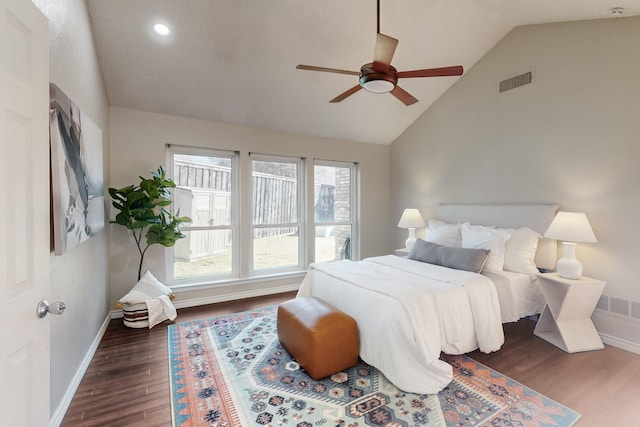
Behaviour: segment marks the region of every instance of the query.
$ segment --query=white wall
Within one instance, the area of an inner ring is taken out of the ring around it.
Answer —
[[[240,151],[241,156],[253,152],[341,161],[358,162],[361,179],[361,256],[368,256],[384,254],[388,245],[389,199],[388,146],[334,140],[256,128],[144,112],[111,107],[111,186],[118,188],[139,182],[139,175],[147,176],[149,172],[166,163],[165,146],[169,144]],[[113,303],[128,292],[136,280],[139,257],[132,238],[123,227],[112,225],[111,241],[110,298]],[[286,280],[276,280],[180,293],[174,302],[179,306],[182,301],[203,299],[208,301],[241,292],[253,292],[284,284],[300,284],[301,276]],[[159,280],[166,282],[164,248],[156,244],[146,255],[143,270],[150,269]]]
[[[433,217],[437,204],[449,202],[543,202],[560,204],[562,210],[587,212],[599,243],[578,245],[577,255],[584,265],[586,275],[607,281],[605,295],[621,299],[623,308],[631,302],[640,302],[640,290],[635,269],[639,254],[640,229],[637,217],[640,210],[640,121],[638,117],[640,93],[640,56],[635,54],[640,36],[640,17],[519,27],[515,29],[471,69],[391,146],[390,159],[392,205],[389,227],[394,227],[404,207],[417,207],[427,219]],[[626,315],[608,313],[608,300],[604,298],[595,318],[600,332],[640,348],[639,320]],[[531,70],[533,74],[533,84],[499,94],[498,81]],[[396,230],[394,241],[396,247],[401,247],[406,230]]]
[[[68,306],[63,316],[51,316],[51,413],[54,418],[64,414],[70,390],[77,378],[78,370],[91,347],[108,313],[107,289],[108,241],[108,226],[99,234],[62,256],[50,256],[51,300],[64,300]],[[108,104],[91,31],[86,5],[83,0],[33,0],[49,19],[50,37],[50,81],[58,85],[101,130],[103,135],[104,171],[108,172],[109,118]],[[109,181],[105,175],[105,186]]]

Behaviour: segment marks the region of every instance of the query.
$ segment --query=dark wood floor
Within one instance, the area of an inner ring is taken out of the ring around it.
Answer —
[[[524,320],[517,323],[505,325],[506,343],[500,351],[488,355],[477,352],[470,354],[474,359],[581,413],[582,417],[576,426],[640,426],[640,414],[637,409],[640,402],[640,356],[608,345],[604,350],[573,354],[568,354],[532,335],[532,322]],[[172,426],[171,419],[167,345],[167,322],[150,329],[132,329],[124,327],[120,319],[112,321],[73,399],[63,422],[62,426],[137,426],[151,427]],[[224,314],[244,311],[284,301],[293,297],[294,292],[179,310],[178,323]]]

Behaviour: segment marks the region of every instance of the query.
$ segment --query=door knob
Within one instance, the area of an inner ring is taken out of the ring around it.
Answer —
[[[63,314],[66,308],[65,302],[61,301],[56,301],[50,304],[45,298],[38,303],[37,310],[37,318],[43,318],[49,313],[57,315]]]

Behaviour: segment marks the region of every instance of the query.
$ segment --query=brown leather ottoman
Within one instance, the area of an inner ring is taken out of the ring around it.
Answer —
[[[357,364],[359,355],[359,334],[356,322],[353,318],[320,299],[313,297],[299,297],[281,304],[278,308],[277,319],[277,326],[278,336],[283,346],[297,361],[313,379],[319,379],[341,371]]]

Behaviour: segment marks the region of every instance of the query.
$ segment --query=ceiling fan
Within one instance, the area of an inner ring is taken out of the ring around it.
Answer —
[[[340,102],[362,89],[375,93],[385,93],[389,92],[399,100],[408,106],[418,102],[416,98],[397,85],[398,79],[405,78],[451,76],[459,76],[463,74],[463,66],[455,66],[407,71],[399,71],[390,64],[398,43],[397,39],[380,33],[380,0],[377,0],[377,35],[373,62],[362,65],[360,72],[307,65],[297,65],[296,69],[354,75],[359,76],[359,84],[346,91],[329,101],[335,103]]]

